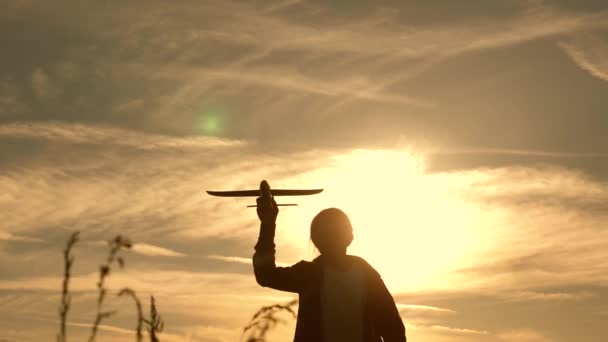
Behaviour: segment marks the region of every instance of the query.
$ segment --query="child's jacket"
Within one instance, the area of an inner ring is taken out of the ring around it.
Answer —
[[[275,263],[274,226],[262,224],[260,232],[260,236],[256,245],[253,259],[254,271],[256,280],[260,285],[283,291],[299,293],[299,307],[294,342],[323,342],[321,322],[322,309],[321,304],[321,290],[323,282],[324,259],[321,255],[311,262],[301,261],[289,267],[277,267]],[[354,264],[363,270],[364,286],[365,290],[363,324],[363,342],[406,342],[405,328],[393,299],[377,271],[360,257],[349,256]]]

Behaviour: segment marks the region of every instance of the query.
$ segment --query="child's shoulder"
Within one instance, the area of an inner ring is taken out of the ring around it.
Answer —
[[[349,253],[348,257],[355,262],[371,266],[364,258],[356,255],[350,255]]]
[[[359,256],[352,255],[348,255],[351,259],[352,260],[366,271],[371,272],[372,274],[376,274],[380,275],[378,273],[373,266],[368,263],[365,259]]]

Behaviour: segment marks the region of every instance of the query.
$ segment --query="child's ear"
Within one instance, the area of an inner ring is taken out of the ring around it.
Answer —
[[[353,232],[351,231],[347,238],[346,243],[347,241],[346,246],[348,247],[353,242],[354,238]]]

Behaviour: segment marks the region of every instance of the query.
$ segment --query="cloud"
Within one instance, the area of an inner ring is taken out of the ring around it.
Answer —
[[[131,249],[133,252],[148,256],[158,256],[177,257],[181,257],[185,256],[185,254],[162,247],[144,243],[134,243]]]
[[[0,241],[10,241],[31,242],[43,242],[45,241],[40,239],[24,236],[14,235],[8,232],[0,231]]]
[[[505,341],[531,342],[553,342],[554,340],[546,336],[541,332],[535,330],[527,329],[520,329],[501,333],[499,335],[500,338]]]
[[[567,210],[589,210],[596,207],[601,208],[608,198],[608,188],[601,182],[594,180],[577,170],[570,170],[560,167],[542,166],[537,168],[521,167],[497,168],[492,171],[484,172],[484,176],[477,177],[476,181],[472,184],[474,188],[470,196],[489,203],[495,201],[508,206],[519,207],[523,206],[538,207],[562,207]]]
[[[220,147],[243,146],[244,141],[217,138],[204,136],[182,137],[177,137],[139,132],[107,125],[72,124],[59,122],[49,123],[15,123],[0,125],[0,137],[40,139],[58,142],[64,142],[78,144],[89,144],[106,146],[115,145],[145,150],[164,149],[190,149],[194,148],[205,149]]]
[[[455,334],[476,335],[489,335],[488,331],[463,328],[458,328],[438,325],[434,325],[430,327],[430,328],[436,331],[444,333]]]
[[[455,311],[448,309],[431,306],[424,305],[408,304],[397,303],[397,308],[402,310],[415,311],[426,311],[442,313],[455,313]]]
[[[32,74],[31,79],[32,88],[34,92],[38,98],[47,98],[56,96],[59,92],[59,90],[46,72],[40,68],[36,68]]]
[[[432,107],[433,104],[423,99],[416,98],[401,94],[392,94],[383,92],[379,89],[375,89],[375,84],[365,77],[352,77],[339,80],[318,80],[290,70],[274,70],[270,69],[266,70],[244,69],[240,70],[231,66],[228,70],[201,70],[200,68],[192,71],[197,73],[208,82],[210,78],[225,81],[237,81],[245,84],[249,83],[271,87],[289,91],[293,90],[313,94],[340,98],[349,97],[355,99],[360,99],[369,100],[382,103],[390,103],[399,105],[413,105],[421,107]]]
[[[418,291],[429,285],[430,274],[407,282],[393,268],[388,250],[400,250],[414,272],[425,273],[414,261],[423,256],[435,263],[433,269],[441,272],[445,284],[459,284],[461,288],[508,287],[523,291],[535,286],[607,281],[600,268],[605,264],[602,249],[608,239],[599,229],[605,220],[601,210],[589,210],[589,203],[602,203],[608,196],[605,186],[579,173],[557,168],[503,168],[429,174],[404,151],[362,150],[315,150],[297,153],[266,153],[256,144],[211,138],[169,137],[101,126],[53,124],[29,125],[17,124],[0,126],[0,135],[45,144],[45,153],[30,159],[19,159],[0,176],[0,183],[5,190],[0,200],[3,211],[4,230],[12,235],[38,237],[38,233],[58,227],[74,227],[88,233],[89,239],[100,240],[118,233],[148,244],[140,253],[170,256],[179,253],[189,257],[198,253],[190,239],[199,241],[214,238],[254,241],[257,230],[256,221],[244,207],[250,202],[208,197],[203,190],[255,188],[260,179],[267,178],[274,184],[332,185],[311,206],[281,214],[282,224],[296,226],[309,219],[318,206],[340,205],[349,211],[362,227],[374,224],[362,208],[390,218],[384,234],[375,235],[363,229],[357,233],[367,245],[353,245],[379,269],[393,289]],[[279,258],[288,262],[298,261],[306,253],[306,229],[282,236],[292,248]],[[406,194],[398,201],[370,206],[366,198],[347,197],[354,184],[373,198],[391,198],[395,192]],[[250,262],[235,252],[215,249],[201,254],[208,259],[239,263]],[[388,229],[394,226],[407,227],[403,234],[407,248],[400,239],[391,238]],[[449,216],[452,237],[444,242],[435,240],[436,234],[447,234],[443,228]],[[397,218],[393,213],[408,209],[409,215]],[[386,254],[373,250],[376,246],[385,246]],[[463,257],[471,262],[448,263]],[[409,229],[420,225],[428,227],[423,231]],[[566,266],[556,260],[571,260]],[[436,249],[445,253],[438,259]],[[462,265],[471,265],[464,273]],[[585,253],[592,246],[595,253]],[[445,215],[432,215],[441,210]],[[532,249],[529,241],[537,242]]]
[[[409,16],[434,8],[427,5],[395,5],[363,10],[356,15],[336,5],[289,1],[279,3],[283,10],[266,11],[268,6],[238,2],[188,2],[172,5],[172,16],[167,16],[160,6],[152,6],[144,15],[136,5],[121,4],[119,12],[100,5],[93,10],[104,14],[105,22],[91,21],[79,26],[80,15],[71,15],[72,20],[57,20],[62,23],[53,32],[58,40],[65,39],[66,51],[57,51],[57,60],[49,60],[49,66],[31,65],[31,72],[42,95],[52,82],[58,88],[69,85],[73,91],[63,102],[65,107],[49,108],[55,118],[69,118],[84,111],[100,122],[117,122],[156,132],[192,133],[194,119],[207,102],[230,103],[243,121],[249,123],[264,120],[271,122],[281,120],[287,111],[297,107],[303,116],[316,118],[362,111],[361,103],[373,108],[364,111],[402,113],[405,104],[415,111],[428,110],[437,105],[433,94],[422,94],[413,88],[393,87],[450,58],[473,52],[507,46],[538,39],[558,37],[583,30],[595,30],[606,26],[605,12],[573,12],[543,4],[528,10],[529,5],[509,5],[504,13],[494,12],[492,8],[476,9],[474,13],[482,12],[485,16],[469,16],[467,4],[454,9],[454,17],[429,25]],[[263,130],[234,124],[230,133],[237,135],[247,132],[257,137],[264,137]],[[70,37],[76,26],[80,36],[102,48],[93,49]],[[77,87],[71,83],[76,78],[86,85]],[[17,13],[33,21],[36,17],[27,17],[28,11]],[[41,13],[54,9],[39,5]],[[249,28],[254,28],[259,34],[247,34]],[[86,93],[88,89],[95,89],[95,94]],[[125,111],[135,117],[124,117]],[[297,8],[299,15],[289,11]],[[467,20],[457,19],[462,14]],[[71,13],[83,10],[74,8]]]
[[[445,148],[431,151],[428,152],[433,155],[469,155],[467,154],[476,155],[507,155],[524,156],[539,157],[562,158],[608,158],[608,152],[603,153],[601,152],[557,152],[537,150],[501,149],[503,148],[464,148],[458,149],[454,148],[446,149]]]
[[[117,333],[133,331],[131,322],[135,323],[134,308],[130,299],[116,297],[118,290],[125,287],[134,289],[144,305],[147,305],[149,296],[154,294],[159,312],[167,324],[161,338],[173,341],[187,341],[192,339],[230,341],[238,339],[242,327],[259,307],[271,303],[282,302],[293,297],[286,298],[275,292],[259,287],[251,274],[174,271],[165,271],[153,270],[147,271],[131,270],[128,265],[126,269],[113,269],[106,283],[108,290],[103,310],[119,310],[116,315],[104,322],[111,328],[123,329]],[[8,280],[0,280],[0,302],[6,311],[11,313],[12,319],[26,320],[28,326],[40,327],[40,324],[31,324],[33,319],[50,319],[54,322],[56,308],[59,302],[61,276],[24,278]],[[74,274],[70,283],[72,298],[69,321],[84,329],[70,329],[69,335],[74,339],[86,333],[87,317],[93,320],[90,309],[95,307],[97,296],[96,282],[98,277],[97,273]],[[38,336],[44,336],[39,329]]]
[[[593,34],[587,34],[585,35],[575,35],[568,39],[559,42],[558,45],[572,60],[579,67],[593,76],[603,80],[608,81],[608,41],[604,40]]]
[[[224,294],[236,295],[237,293],[246,294],[256,293],[257,287],[249,287],[255,283],[253,277],[248,274],[177,271],[160,271],[156,270],[144,271],[125,269],[127,270],[116,270],[107,281],[107,287],[117,293],[121,288],[128,287],[143,293],[154,293],[160,295],[170,295],[190,293],[194,294],[202,286],[206,287],[205,295],[216,294]],[[31,277],[19,279],[0,280],[0,290],[20,290],[59,291],[60,276],[50,276],[48,277]],[[96,292],[95,285],[99,277],[98,273],[88,273],[72,276],[70,283],[71,291],[79,292],[83,291],[92,293]],[[228,285],[233,291],[221,290]]]
[[[207,258],[213,260],[217,260],[227,262],[245,264],[251,265],[252,263],[252,259],[250,256],[249,258],[233,256],[212,255],[208,255]],[[291,266],[291,264],[283,262],[275,261],[275,264],[282,267]]]
[[[288,20],[291,18],[264,14],[253,7],[244,4],[224,2],[222,6],[200,6],[193,10],[207,10],[220,14],[233,13],[233,19],[239,22],[239,26],[230,26],[226,23],[220,23],[213,29],[199,30],[199,39],[209,36],[219,37],[236,42],[252,44],[265,49],[293,49],[326,53],[339,51],[362,55],[411,57],[458,53],[502,46],[588,28],[607,27],[599,20],[607,14],[602,12],[577,14],[546,5],[526,6],[514,15],[495,16],[491,21],[474,18],[466,22],[453,22],[447,25],[435,25],[431,29],[406,26],[407,21],[400,21],[399,8],[390,9],[386,7],[366,12],[365,16],[342,17],[339,23],[321,31],[316,27],[307,23],[304,19],[312,19],[312,14],[328,18],[340,9],[325,8],[320,11],[314,11],[310,6],[304,9],[303,20],[299,22]],[[255,26],[265,34],[258,36],[245,36],[239,28]],[[407,36],[401,33],[408,32]]]
[[[18,86],[13,82],[6,81],[4,80],[0,80],[0,117],[5,116],[21,113],[26,110],[26,105],[21,101],[20,96],[20,92]]]
[[[252,264],[252,259],[250,258],[239,257],[233,256],[210,255],[209,255],[207,258],[213,260],[217,260],[221,261],[238,263],[247,264]]]
[[[213,69],[197,67],[176,73],[176,66],[138,64],[139,74],[150,68],[158,75],[188,81],[172,95],[159,112],[171,111],[199,98],[212,89],[211,84],[219,80],[228,82],[235,93],[249,88],[250,83],[275,88],[336,97],[340,106],[357,99],[365,99],[387,103],[406,103],[425,106],[432,104],[430,100],[389,92],[390,85],[408,78],[447,58],[474,51],[494,48],[605,26],[603,19],[607,13],[575,14],[544,6],[538,6],[532,11],[522,11],[519,15],[495,18],[491,21],[478,20],[464,24],[438,25],[431,28],[418,28],[399,21],[394,11],[372,12],[369,16],[352,20],[345,19],[339,24],[328,27],[321,32],[304,21],[295,22],[283,17],[265,14],[247,5],[223,2],[222,6],[187,8],[191,11],[217,12],[218,17],[229,15],[240,25],[229,25],[225,22],[217,22],[213,28],[191,28],[188,23],[181,23],[184,29],[196,37],[168,32],[176,46],[184,46],[186,55],[197,54],[189,46],[220,41],[251,48],[239,54],[235,61],[221,65],[213,64]],[[241,27],[255,27],[260,34],[253,36],[243,34]],[[134,29],[140,37],[145,37],[151,26],[141,26]],[[306,67],[309,60],[320,61],[318,69]],[[162,44],[151,38],[140,43],[152,46]],[[352,76],[352,68],[357,68],[357,79]],[[290,58],[278,58],[286,53]],[[379,73],[375,70],[392,70]],[[337,108],[335,103],[329,108]],[[336,65],[336,56],[340,62]]]
[[[594,297],[594,294],[589,292],[548,292],[526,291],[521,291],[523,292],[507,293],[505,295],[508,301],[523,301],[521,302],[528,301],[577,301]]]
[[[434,174],[432,184],[443,184],[442,188],[451,188],[464,201],[472,205],[474,218],[466,229],[460,228],[459,238],[471,232],[473,241],[468,249],[470,266],[450,271],[449,282],[463,288],[482,288],[498,290],[530,291],[534,288],[578,284],[605,284],[608,280],[603,270],[608,266],[603,252],[608,244],[608,236],[603,228],[608,220],[603,204],[608,198],[608,190],[604,183],[589,178],[581,172],[544,166],[546,167],[506,167]],[[547,294],[544,299],[555,299],[578,298],[577,295]],[[527,293],[529,299],[540,299],[544,295]],[[449,226],[456,227],[453,221]]]
[[[264,12],[271,12],[285,9],[292,6],[303,3],[303,0],[283,0],[285,1],[280,1],[276,4],[274,4],[265,9]]]
[[[308,170],[311,161],[325,158],[324,153],[306,152],[287,158],[292,162],[284,168],[273,168],[273,163],[284,163],[286,156],[266,154],[241,142],[204,137],[183,138],[152,135],[120,129],[82,125],[43,124],[39,125],[12,124],[0,126],[0,136],[33,139],[33,143],[44,143],[48,152],[28,164],[20,164],[16,170],[7,169],[0,177],[0,182],[6,191],[1,198],[5,214],[4,225],[11,232],[54,226],[73,226],[76,221],[80,227],[90,227],[89,232],[95,232],[94,226],[115,224],[115,231],[124,226],[126,235],[132,231],[131,224],[139,224],[137,232],[189,232],[205,235],[211,232],[239,232],[240,227],[248,222],[239,217],[225,221],[225,211],[243,207],[242,203],[210,198],[203,190],[229,188],[256,187],[260,179],[265,178],[278,180]],[[64,154],[69,149],[74,154]],[[224,175],[235,175],[231,179]],[[203,219],[201,212],[207,213]],[[136,236],[130,236],[137,242]]]
[[[139,110],[142,110],[146,102],[142,99],[133,99],[123,103],[117,105],[113,108],[113,112],[126,113],[128,113]]]
[[[315,4],[305,1],[267,12],[268,4],[233,2],[188,2],[171,5],[173,15],[167,16],[158,5],[143,13],[137,4],[120,4],[117,11],[97,4],[93,10],[106,20],[81,22],[80,7],[60,14],[58,26],[37,16],[54,10],[43,3],[31,5],[37,9],[15,12],[24,24],[7,31],[24,32],[25,36],[53,35],[57,50],[48,51],[45,63],[26,63],[27,74],[17,79],[43,75],[61,91],[61,100],[35,107],[28,117],[40,121],[50,120],[104,123],[149,132],[177,135],[200,134],[201,118],[209,111],[221,108],[223,120],[221,134],[229,138],[258,140],[276,149],[306,146],[388,145],[403,136],[409,139],[433,139],[438,126],[450,125],[450,130],[462,130],[459,110],[471,111],[470,98],[461,99],[462,108],[453,108],[437,90],[441,84],[448,88],[469,89],[458,85],[485,78],[472,65],[465,78],[453,76],[450,62],[458,63],[467,53],[475,58],[480,52],[489,54],[484,59],[510,60],[508,56],[524,42],[561,39],[576,32],[601,30],[605,23],[605,12],[571,11],[545,3],[529,11],[529,2],[492,6],[448,5],[449,11],[437,11],[431,4],[381,4],[376,8],[360,3],[345,8],[333,3]],[[437,119],[448,111],[453,114],[454,124]],[[26,55],[30,45],[17,47],[15,55]],[[428,21],[422,19],[420,13],[428,14]],[[72,32],[78,32],[79,39],[73,39]],[[43,27],[53,27],[52,32],[46,32]],[[254,28],[259,35],[247,34]],[[513,47],[503,53],[503,47]],[[296,110],[297,120],[291,117]]]
[[[111,325],[102,324],[98,326],[98,327],[100,331],[105,331],[123,334],[133,335],[133,331],[131,330],[113,326]],[[67,322],[66,324],[67,326],[76,327],[86,328],[91,329],[92,325],[93,324],[89,323]]]
[[[112,340],[121,342],[132,341],[136,329],[122,327],[110,324],[98,324],[98,336],[108,335],[104,333],[111,333]],[[83,340],[89,338],[92,325],[90,322],[76,321],[67,320],[66,324],[68,332],[68,336],[72,339],[79,339]],[[175,334],[175,329],[173,329],[168,331],[164,330],[159,334],[163,340],[171,342],[178,342],[190,341],[191,339],[186,336],[179,334]],[[55,319],[50,319],[42,317],[32,316],[28,316],[24,317],[30,321],[33,321],[53,323],[53,325],[58,325],[59,321]],[[226,335],[226,329],[221,329],[217,328],[214,333],[221,335]],[[198,328],[199,327],[192,327],[193,329]],[[144,335],[147,335],[144,330]],[[69,329],[71,328],[78,328],[76,329]]]

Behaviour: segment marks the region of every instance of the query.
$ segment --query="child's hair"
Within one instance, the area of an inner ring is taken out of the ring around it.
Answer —
[[[349,246],[353,239],[353,229],[349,218],[342,210],[335,208],[328,208],[319,212],[312,220],[310,230],[310,238],[317,249],[322,253],[336,247],[345,247]]]

